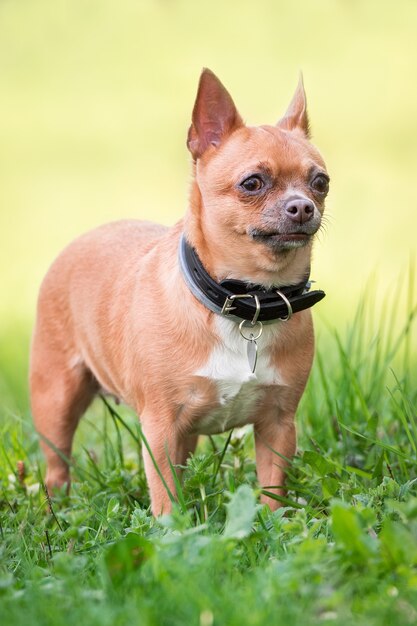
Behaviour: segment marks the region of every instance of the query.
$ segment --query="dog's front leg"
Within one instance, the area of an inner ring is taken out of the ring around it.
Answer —
[[[187,457],[195,448],[197,437],[193,435],[186,436],[178,431],[175,425],[168,424],[165,429],[154,427],[155,420],[149,420],[149,424],[143,426],[143,433],[146,441],[143,445],[143,450],[145,470],[150,492],[152,513],[156,516],[170,513],[172,506],[172,500],[176,495],[176,491],[174,474],[176,470],[174,466],[179,464],[184,465]]]
[[[296,449],[296,434],[293,413],[278,418],[262,420],[255,424],[255,441],[257,473],[260,486],[267,491],[282,497],[286,495],[286,491],[284,487],[285,473],[289,461],[293,456]],[[265,495],[261,495],[261,502],[267,504],[273,511],[282,505],[279,501]]]
[[[155,428],[152,423],[150,426],[143,426],[143,433],[146,443],[143,444],[143,452],[145,471],[150,493],[152,513],[156,516],[164,514],[170,513],[172,506],[172,498],[176,495],[174,477],[170,466],[175,464],[178,452],[178,438],[174,428],[170,425],[165,429],[159,428]]]

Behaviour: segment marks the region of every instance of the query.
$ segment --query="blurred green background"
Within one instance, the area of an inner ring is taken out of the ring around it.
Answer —
[[[416,157],[417,133],[417,2],[404,0],[395,4],[387,1],[323,0],[294,2],[281,0],[192,2],[185,0],[0,0],[0,263],[1,279],[0,314],[0,391],[7,406],[26,406],[26,375],[28,344],[40,282],[54,256],[77,234],[106,221],[126,217],[151,219],[172,224],[185,212],[191,165],[185,142],[199,74],[204,65],[215,71],[228,88],[245,120],[250,124],[273,123],[283,114],[297,83],[299,71],[303,70],[314,140],[325,157],[332,180],[327,209],[328,227],[315,246],[313,276],[328,295],[315,314],[318,324],[342,325],[352,318],[370,276],[377,280],[376,301],[383,317],[383,299],[406,275],[415,245],[417,221]],[[405,283],[401,307],[405,307],[407,287]]]

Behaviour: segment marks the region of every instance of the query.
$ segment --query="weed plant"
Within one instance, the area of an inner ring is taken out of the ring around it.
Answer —
[[[75,446],[72,470],[74,481],[70,495],[62,492],[51,503],[42,485],[44,466],[38,451],[39,443],[31,422],[2,408],[0,488],[0,623],[4,625],[149,625],[184,626],[293,624],[306,626],[323,622],[345,625],[415,624],[417,620],[417,475],[416,356],[413,352],[413,326],[417,312],[410,292],[407,320],[401,329],[395,317],[398,294],[381,311],[375,311],[369,295],[345,334],[321,331],[314,369],[298,413],[299,451],[288,472],[289,491],[282,508],[273,513],[259,504],[251,429],[203,439],[183,470],[182,484],[178,483],[178,500],[171,515],[156,519],[151,516],[141,453],[143,436],[133,412],[100,398],[86,417]]]

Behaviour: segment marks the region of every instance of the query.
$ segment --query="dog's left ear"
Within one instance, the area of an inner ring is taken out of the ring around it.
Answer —
[[[211,146],[218,147],[225,137],[243,124],[242,120],[229,93],[214,73],[205,68],[201,75],[196,99],[192,115],[192,123],[188,133],[187,146],[195,160],[200,157]]]
[[[304,88],[302,74],[300,77],[298,85],[291,102],[283,118],[280,119],[277,125],[279,127],[288,130],[293,130],[298,129],[302,131],[308,139],[310,137],[309,120],[308,121],[306,96]]]

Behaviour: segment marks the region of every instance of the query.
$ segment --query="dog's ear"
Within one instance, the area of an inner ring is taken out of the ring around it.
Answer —
[[[309,120],[308,121],[306,96],[304,88],[302,75],[300,74],[299,82],[291,102],[283,118],[280,119],[277,125],[279,127],[288,130],[300,129],[308,139],[310,137]]]
[[[225,136],[244,124],[230,95],[215,74],[207,69],[203,69],[200,79],[197,95],[192,115],[192,123],[188,133],[187,146],[195,160],[200,157],[210,145],[217,147]]]

